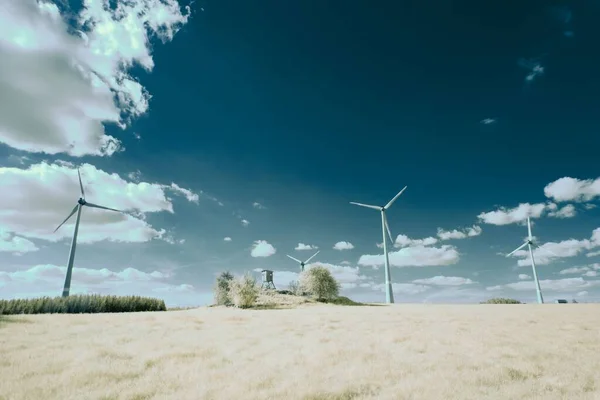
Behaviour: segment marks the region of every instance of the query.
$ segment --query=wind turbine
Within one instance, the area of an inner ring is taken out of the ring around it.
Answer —
[[[513,254],[527,246],[530,255],[533,274],[534,279],[536,287],[537,298],[538,304],[543,304],[544,302],[538,278],[533,253],[532,247],[534,246],[539,249],[541,248],[538,244],[533,241],[532,230],[531,228],[530,217],[527,217],[528,236],[523,244],[514,250],[510,253],[505,256],[508,257],[513,256]],[[556,257],[558,257],[557,255],[546,249],[542,249]]]
[[[286,256],[299,263],[300,267],[300,271],[303,272],[304,270],[304,266],[321,251],[319,250],[305,261],[303,262],[289,255]]]
[[[62,297],[69,297],[72,272],[76,248],[78,231],[82,209],[84,206],[118,212],[122,212],[122,211],[98,205],[86,201],[84,190],[79,169],[77,169],[78,174],[81,196],[77,202],[77,204],[66,218],[54,231],[53,234],[77,212],[76,221],[69,256],[66,276],[63,290]]]
[[[385,212],[386,212],[401,194],[406,190],[407,186],[406,186],[384,206],[378,206],[370,205],[354,202],[349,202],[352,204],[381,211],[382,234],[383,238],[383,244],[385,264],[385,273],[386,295],[386,303],[394,303],[394,299],[392,290],[391,277],[387,245],[386,230],[392,244],[394,243]]]

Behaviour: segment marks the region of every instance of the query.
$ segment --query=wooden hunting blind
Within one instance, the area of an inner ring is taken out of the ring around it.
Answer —
[[[262,270],[262,283],[261,288],[268,289],[276,289],[274,284],[273,281],[273,271],[271,270]]]

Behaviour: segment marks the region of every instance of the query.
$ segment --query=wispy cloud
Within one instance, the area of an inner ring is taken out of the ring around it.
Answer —
[[[254,208],[261,210],[264,210],[268,207],[266,207],[260,203],[258,202],[254,202],[253,205]]]

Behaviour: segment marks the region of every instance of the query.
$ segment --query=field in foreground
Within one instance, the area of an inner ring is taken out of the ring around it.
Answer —
[[[272,310],[243,310],[223,308],[209,308],[157,313],[74,315],[43,315],[2,318],[0,322],[0,399],[172,399],[176,400],[223,399],[419,399],[600,399],[600,306],[588,304],[526,305],[400,305],[380,307],[345,307],[329,305],[306,305],[296,309]]]

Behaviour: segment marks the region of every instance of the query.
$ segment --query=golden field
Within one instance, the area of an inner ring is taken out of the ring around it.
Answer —
[[[293,309],[245,310],[218,307],[154,313],[17,316],[0,318],[0,399],[64,400],[119,399],[227,400],[244,399],[436,399],[509,399],[600,399],[600,305],[587,304],[507,305],[405,305],[350,307],[306,303]]]

